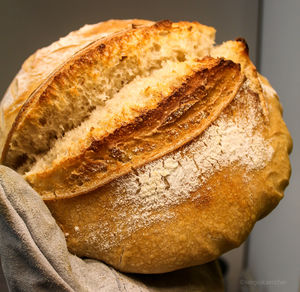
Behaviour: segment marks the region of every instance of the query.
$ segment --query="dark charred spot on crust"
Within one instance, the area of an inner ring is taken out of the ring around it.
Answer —
[[[154,27],[159,28],[171,28],[172,26],[172,21],[168,20],[163,20],[156,22],[154,25]]]
[[[72,172],[69,177],[69,179],[73,181],[73,180],[77,180],[80,176],[80,175],[74,172]]]
[[[200,72],[202,76],[203,75],[205,75],[210,71],[208,70],[210,69],[206,68],[204,69]]]
[[[47,91],[51,89],[52,86],[53,88],[53,84],[60,84],[62,79],[66,76],[65,75],[63,72],[58,72],[58,74],[57,72],[53,78],[53,81],[48,85],[45,91],[46,95],[47,93]]]
[[[219,65],[222,65],[226,62],[224,58],[221,58],[223,57],[219,58],[220,62],[219,60]]]
[[[110,157],[111,157],[121,162],[127,162],[131,159],[126,155],[126,153],[120,149],[116,147],[114,147],[110,149]]]
[[[45,117],[41,117],[40,119],[39,117],[39,122],[41,126],[45,126],[47,122],[47,121]]]
[[[238,63],[234,63],[234,62],[230,60],[226,60],[225,66],[229,67],[230,68],[235,68],[240,71],[241,71],[241,65]]]
[[[192,31],[193,27],[194,26],[190,26],[188,29],[188,31]]]
[[[28,157],[26,154],[22,154],[18,156],[17,157],[15,161],[15,164],[13,166],[15,169],[19,167],[25,163],[27,161]]]
[[[218,65],[220,67],[233,67],[237,65],[232,61],[230,60],[226,60],[223,58],[218,59],[220,60],[220,61]]]
[[[99,45],[97,49],[98,49],[99,52],[101,52],[105,49],[106,45],[102,43],[102,44]]]
[[[125,60],[127,57],[128,56],[122,56],[120,60],[121,61]]]
[[[240,71],[241,70],[240,65],[239,63],[236,63],[230,60],[226,60],[223,58],[219,58],[220,62],[219,63],[219,67],[223,67],[236,68]]]
[[[135,29],[141,26],[142,26],[142,24],[138,24],[132,23],[131,25],[132,29]]]
[[[102,147],[103,147],[103,143],[100,141],[94,140],[94,142],[93,140],[91,144],[87,149],[87,151],[99,152]]]
[[[40,97],[38,101],[40,102],[38,103],[41,103],[47,100],[48,99],[47,92],[44,92]]]
[[[92,65],[94,62],[91,56],[90,56],[92,52],[90,52],[88,53],[84,55],[83,55],[76,60],[72,66],[77,66],[75,65],[80,66],[80,64],[88,64]],[[71,70],[72,72],[72,68],[70,68]]]
[[[249,54],[249,47],[245,39],[240,37],[235,40],[242,43],[243,43],[245,47],[245,51],[248,56]]]

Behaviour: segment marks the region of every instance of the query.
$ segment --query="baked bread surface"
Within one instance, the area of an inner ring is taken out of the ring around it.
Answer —
[[[75,49],[70,49],[72,42],[72,35],[66,36],[65,41],[68,45],[61,45],[66,52],[54,66],[48,67],[47,61],[55,57],[58,53],[46,48],[41,52],[46,55],[46,60],[40,59],[37,68],[33,65],[33,69],[29,68],[28,73],[20,72],[10,87],[2,102],[3,120],[7,122],[2,127],[1,143],[2,147],[2,163],[16,169],[25,164],[24,171],[34,163],[38,156],[48,151],[56,140],[62,137],[65,133],[81,124],[96,107],[101,107],[128,83],[138,77],[143,77],[153,71],[162,67],[166,61],[180,62],[180,57],[188,52],[189,58],[202,57],[207,55],[214,40],[214,29],[195,23],[181,22],[177,24],[166,21],[156,23],[151,26],[139,25],[138,21],[133,21],[129,29],[118,31],[121,27],[128,27],[129,22],[118,21],[115,33],[110,33],[101,39],[97,33],[93,42],[91,36]],[[15,81],[24,78],[26,84],[20,88]],[[32,82],[31,78],[37,69],[39,78],[34,77]],[[201,40],[202,46],[197,46],[197,41]],[[40,133],[33,137],[31,133]],[[80,30],[77,37],[81,39]],[[37,57],[37,52],[31,59]],[[34,90],[27,90],[33,86]],[[20,102],[22,108],[18,107]]]
[[[261,169],[247,170],[247,166],[236,162],[226,167],[217,168],[210,164],[208,173],[203,174],[204,183],[197,186],[196,191],[192,185],[190,193],[168,193],[167,187],[163,190],[152,192],[148,190],[148,195],[139,193],[131,192],[131,185],[136,178],[124,179],[107,185],[86,195],[60,201],[48,201],[47,204],[65,233],[70,250],[80,256],[96,257],[116,267],[120,270],[130,272],[153,273],[159,273],[208,262],[218,257],[225,252],[240,245],[247,237],[256,221],[267,215],[276,206],[283,196],[283,191],[288,183],[290,172],[288,157],[291,145],[289,134],[281,117],[281,108],[276,95],[266,97],[268,108],[270,112],[268,128],[264,130],[264,137],[271,140],[270,144],[273,150],[272,159]],[[174,179],[183,180],[183,183],[173,182],[181,188],[188,189],[187,185],[195,178],[189,174],[194,170],[185,168],[183,175],[175,175]],[[239,104],[236,109],[239,113],[232,113],[233,109],[228,108],[229,116],[243,112],[247,116],[247,104]],[[190,155],[184,148],[177,150],[176,155]],[[204,163],[212,163],[208,156]],[[154,187],[158,188],[162,185],[157,183]],[[163,206],[155,201],[163,201]],[[142,176],[142,172],[148,171],[144,169],[138,175]],[[150,174],[155,174],[155,167]],[[172,159],[170,164],[177,163]],[[256,107],[260,103],[257,98]],[[185,166],[183,158],[180,162]],[[169,161],[166,157],[165,164]]]
[[[48,78],[50,74],[67,61],[73,55],[95,40],[101,39],[119,31],[131,29],[132,26],[147,25],[153,24],[153,22],[144,20],[111,20],[93,25],[86,25],[79,30],[75,31],[55,42],[49,46],[41,49],[36,52],[27,59],[7,90],[1,102],[1,113],[0,143],[1,153],[7,140],[13,124],[21,109],[28,99],[39,86]]]
[[[92,137],[82,150],[76,155],[69,154],[66,158],[52,164],[45,172],[44,168],[39,172],[29,172],[25,177],[45,199],[71,197],[81,193],[85,193],[119,177],[142,165],[169,153],[198,136],[215,120],[226,106],[232,101],[244,79],[237,64],[219,59],[207,58],[197,63],[190,75],[185,75],[178,88],[174,88],[173,92],[165,97],[157,104],[147,104],[139,112],[136,108],[134,112],[138,114],[133,120],[126,122],[123,112],[120,116],[120,120],[116,123],[122,126],[115,129],[109,134],[98,134],[94,129],[94,133],[88,132]],[[114,111],[113,120],[119,119]],[[109,125],[105,124],[105,130],[109,129]]]
[[[290,172],[288,155],[292,146],[291,138],[282,119],[282,112],[277,95],[264,77],[259,76],[249,58],[246,43],[241,39],[213,47],[214,29],[195,23],[172,23],[168,21],[155,24],[147,21],[131,20],[127,21],[110,21],[86,28],[89,32],[84,36],[84,30],[71,34],[58,44],[65,55],[49,48],[42,49],[47,58],[36,65],[40,72],[35,79],[33,62],[26,73],[21,70],[15,81],[23,74],[24,84],[19,90],[14,80],[2,104],[2,117],[6,122],[1,124],[3,153],[2,162],[19,171],[41,195],[65,234],[70,251],[77,255],[99,259],[125,272],[160,273],[209,262],[229,250],[240,245],[247,237],[256,221],[268,214],[279,202],[288,183]],[[111,83],[119,91],[107,93],[110,99],[92,99],[93,89],[99,80],[93,74],[100,64],[114,80],[120,78],[108,72],[126,62],[120,71],[127,84]],[[138,96],[141,105],[130,105],[130,85],[140,84],[144,87],[147,82],[153,85],[142,89],[143,94]],[[66,109],[80,97],[86,102],[72,109],[79,114],[70,126],[61,122],[70,114]],[[43,119],[49,112],[56,123],[51,126],[62,129],[53,133]],[[126,70],[138,64],[147,74],[136,72],[129,76],[125,74]],[[94,111],[98,116],[94,127],[85,127]],[[133,38],[141,47],[135,50],[132,42]],[[146,50],[148,63],[141,65]],[[102,114],[111,111],[118,119]],[[129,63],[131,51],[135,59],[134,63]],[[75,146],[66,147],[74,139]],[[179,45],[181,38],[185,39],[184,45]],[[167,71],[168,66],[179,71]],[[120,107],[113,107],[114,99]],[[149,53],[149,42],[154,51]],[[45,67],[48,60],[52,67]],[[183,49],[189,43],[191,47]],[[87,85],[82,87],[80,81]],[[167,45],[172,40],[172,46]]]

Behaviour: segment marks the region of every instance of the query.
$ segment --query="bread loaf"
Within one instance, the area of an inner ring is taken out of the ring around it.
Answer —
[[[19,171],[42,197],[65,234],[70,251],[77,255],[99,259],[122,271],[138,273],[160,273],[209,262],[230,249],[238,246],[245,240],[256,221],[268,214],[280,202],[291,172],[288,156],[292,146],[291,138],[281,116],[281,108],[276,94],[265,78],[259,75],[249,58],[247,44],[242,38],[214,46],[214,29],[197,23],[164,21],[156,23],[143,20],[112,20],[104,23],[84,27],[36,53],[27,60],[9,88],[1,104],[1,141],[2,163]]]

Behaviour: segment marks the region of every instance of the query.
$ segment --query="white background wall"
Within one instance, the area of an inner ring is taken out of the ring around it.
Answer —
[[[291,133],[294,141],[294,148],[291,156],[292,168],[292,176],[290,184],[285,193],[285,197],[272,213],[256,225],[250,239],[249,266],[254,278],[259,281],[257,288],[261,291],[300,291],[300,175],[300,153],[299,149],[300,141],[300,0],[265,0],[263,10],[261,53],[261,71],[270,81],[278,93],[284,110],[284,118]],[[278,282],[272,285],[262,282],[269,280]]]

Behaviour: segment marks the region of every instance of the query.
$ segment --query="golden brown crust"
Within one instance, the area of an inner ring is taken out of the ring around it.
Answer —
[[[212,174],[206,182],[195,191],[191,193],[189,199],[177,205],[167,206],[155,211],[156,216],[163,218],[169,212],[175,214],[172,218],[154,222],[130,232],[126,228],[133,228],[129,225],[123,225],[124,220],[123,213],[126,209],[126,218],[137,216],[131,213],[134,209],[125,201],[114,208],[114,202],[120,202],[127,192],[118,193],[114,184],[110,183],[97,190],[84,195],[69,199],[54,201],[48,201],[47,205],[67,236],[68,247],[74,253],[80,256],[95,257],[113,265],[121,271],[145,273],[161,273],[207,262],[217,258],[223,253],[241,244],[247,237],[256,221],[268,214],[280,201],[290,176],[290,166],[288,162],[288,154],[291,150],[291,138],[281,116],[281,111],[278,99],[265,93],[266,100],[269,110],[269,122],[266,127],[262,114],[258,130],[271,142],[274,152],[271,160],[263,169],[248,171],[244,166],[232,165]],[[229,115],[229,120],[234,116],[240,116],[247,115],[247,104],[243,104],[236,108],[232,103],[226,111]],[[260,107],[260,100],[256,97],[256,107]],[[183,152],[185,147],[178,150]]]
[[[157,107],[150,110],[144,108],[142,113],[136,118],[134,122],[115,130],[112,134],[100,140],[93,140],[89,147],[82,150],[81,154],[76,157],[67,159],[41,173],[26,176],[26,178],[45,200],[51,199],[72,197],[93,190],[142,165],[173,151],[202,133],[219,115],[226,106],[232,101],[244,79],[238,64],[220,59],[207,58],[199,62],[199,69],[192,76],[188,76],[183,85],[175,90],[173,94],[165,98]],[[134,151],[138,148],[144,151]]]
[[[9,149],[9,144],[13,142],[13,135],[18,132],[22,126],[37,123],[38,119],[46,114],[44,112],[40,113],[39,111],[43,110],[43,106],[46,107],[51,105],[51,100],[56,89],[65,84],[68,78],[77,76],[82,69],[82,67],[92,65],[92,59],[104,55],[104,49],[109,49],[110,51],[115,48],[113,44],[120,42],[121,38],[116,36],[120,27],[122,29],[121,20],[115,32],[99,39],[100,40],[89,41],[84,47],[80,49],[72,50],[73,56],[69,54],[65,60],[59,60],[59,62],[53,66],[54,71],[47,71],[43,77],[39,80],[40,84],[33,84],[34,90],[30,95],[27,91],[25,96],[19,97],[17,103],[20,103],[19,99],[22,99],[22,107],[17,109],[18,111],[14,121],[6,139],[2,154],[2,164],[8,164],[7,157]],[[123,28],[129,28],[125,31],[133,31],[132,26],[128,27],[128,21]],[[112,39],[113,37],[113,42],[112,46],[108,46],[108,42]],[[32,114],[30,113],[36,109],[38,110]],[[10,165],[14,167],[18,165]]]
[[[258,77],[256,68],[249,58],[249,48],[247,43],[245,39],[241,38],[238,38],[234,41],[229,41],[225,42],[221,45],[217,46],[212,49],[211,55],[214,57],[218,57],[222,56],[223,57],[237,63],[241,65],[243,72],[246,76],[251,82],[250,86],[252,90],[258,94],[264,114],[265,118],[267,119],[269,114],[267,108],[265,99],[263,95],[262,89],[257,77]]]
[[[28,136],[28,132],[41,132],[35,138],[35,143],[26,149],[26,152],[34,151],[38,154],[49,149],[39,149],[40,141],[44,140],[50,137],[51,133],[39,131],[41,125],[40,121],[47,113],[50,107],[56,107],[57,100],[60,100],[62,93],[66,93],[72,86],[76,87],[82,77],[83,72],[89,76],[89,78],[93,78],[93,67],[97,64],[100,66],[114,66],[115,57],[120,57],[120,53],[128,54],[138,47],[143,47],[148,42],[149,38],[159,37],[161,32],[178,31],[188,31],[189,27],[196,27],[208,34],[212,34],[214,30],[208,27],[195,23],[181,22],[177,23],[173,23],[169,21],[160,21],[151,26],[135,26],[123,31],[114,33],[93,42],[87,46],[73,51],[73,55],[66,60],[60,60],[59,65],[57,63],[53,72],[47,72],[46,76],[42,76],[42,83],[35,84],[35,90],[26,98],[21,97],[24,102],[15,119],[8,134],[3,133],[4,143],[2,155],[2,163],[13,168],[17,168],[20,157],[15,157],[14,151],[11,150],[17,138],[22,134],[24,141]],[[71,93],[76,96],[76,90]],[[10,127],[7,124],[5,131]]]
[[[110,135],[96,139],[77,157],[35,176],[27,177],[44,198],[53,215],[65,233],[69,249],[75,254],[99,259],[125,272],[152,273],[161,273],[204,263],[215,259],[228,250],[239,245],[245,240],[256,221],[268,214],[280,201],[290,176],[290,166],[288,156],[292,146],[290,136],[281,116],[281,108],[276,94],[265,79],[258,75],[248,56],[248,49],[244,40],[231,41],[211,50],[211,57],[200,61],[201,66],[178,88],[153,108],[144,108],[135,122],[124,121],[125,125],[117,129]],[[2,142],[7,139],[6,148],[3,153],[3,162],[10,161],[10,147],[16,136],[30,123],[36,126],[37,122],[54,102],[53,96],[63,92],[82,73],[86,71],[89,78],[93,78],[90,68],[99,59],[106,64],[113,61],[111,56],[118,55],[122,50],[129,51],[134,47],[129,41],[133,35],[140,36],[143,43],[147,42],[148,31],[164,32],[171,29],[191,31],[195,25],[201,30],[201,24],[182,22],[177,24],[167,21],[157,23],[136,20],[132,21],[110,21],[80,32],[78,36],[80,44],[72,50],[74,39],[69,38],[67,47],[60,43],[56,49],[69,52],[55,62],[52,58],[56,53],[48,52],[52,70],[41,68],[46,64],[41,62],[40,72],[34,77],[34,58],[27,61],[22,70],[28,69],[27,81],[23,85],[23,93],[19,93],[15,82],[11,87],[4,103],[2,115],[7,122]],[[226,123],[234,126],[228,130],[238,132],[233,142],[230,135],[220,151],[223,156],[201,157],[200,153],[206,146],[205,135],[209,132],[216,144],[208,144],[218,147],[219,135],[227,133]],[[172,175],[166,170],[168,157],[176,153],[178,167],[185,173],[173,172],[174,190],[167,177]],[[237,154],[243,147],[237,143],[244,134],[248,138],[244,141],[258,142],[247,147],[254,148],[252,156],[246,151]],[[182,180],[188,185],[178,184],[177,175],[190,178],[189,171],[194,172],[194,181]],[[186,169],[181,165],[188,157],[197,170]],[[238,127],[243,118],[246,125],[255,120],[254,128]],[[218,122],[221,116],[225,130],[220,132]],[[148,151],[135,152],[137,146],[148,147]],[[189,146],[199,141],[203,147],[193,149]],[[152,160],[155,167],[143,177]],[[8,140],[6,136],[14,119],[16,119]],[[206,112],[203,119],[197,120],[197,113]],[[212,28],[203,27],[207,34],[214,33]],[[116,34],[108,35],[97,41],[100,35],[108,32]],[[235,142],[237,146],[232,152],[226,152]],[[156,162],[161,160],[162,169],[156,169]],[[150,184],[151,175],[159,179]],[[255,163],[254,153],[258,156],[259,163]],[[236,155],[237,159],[232,161],[230,155]],[[200,160],[195,159],[195,154],[200,154]],[[244,154],[246,163],[240,163]],[[255,114],[249,115],[252,106]],[[216,59],[222,55],[226,60]],[[138,185],[136,189],[132,188],[133,183]],[[47,49],[42,55],[48,56]],[[220,157],[226,160],[223,165]],[[248,162],[255,165],[249,168]],[[81,193],[85,195],[71,197]],[[265,151],[266,157],[259,150]],[[250,139],[255,136],[257,140]]]
[[[272,211],[283,197],[284,190],[288,186],[291,173],[291,167],[289,159],[289,154],[291,153],[293,146],[292,138],[282,117],[282,107],[279,101],[279,97],[266,78],[259,74],[258,76],[263,88],[263,92],[268,108],[270,124],[268,128],[267,137],[272,142],[272,146],[274,150],[274,155],[272,160],[264,172],[262,178],[265,184],[265,191],[261,197],[259,203],[261,207],[259,219],[263,218]],[[265,208],[263,207],[271,203],[273,204],[273,208]]]
[[[2,122],[0,126],[0,149],[3,162],[4,160],[4,155],[2,152],[4,145],[8,138],[8,135],[14,122],[22,107],[29,97],[57,67],[66,62],[66,60],[89,44],[98,39],[104,38],[119,31],[126,30],[144,25],[152,25],[153,21],[132,19],[134,20],[111,20],[93,25],[86,25],[79,30],[71,33],[65,37],[45,48],[39,50],[28,58],[23,64],[21,69],[10,85],[1,103],[1,111],[0,113]]]

